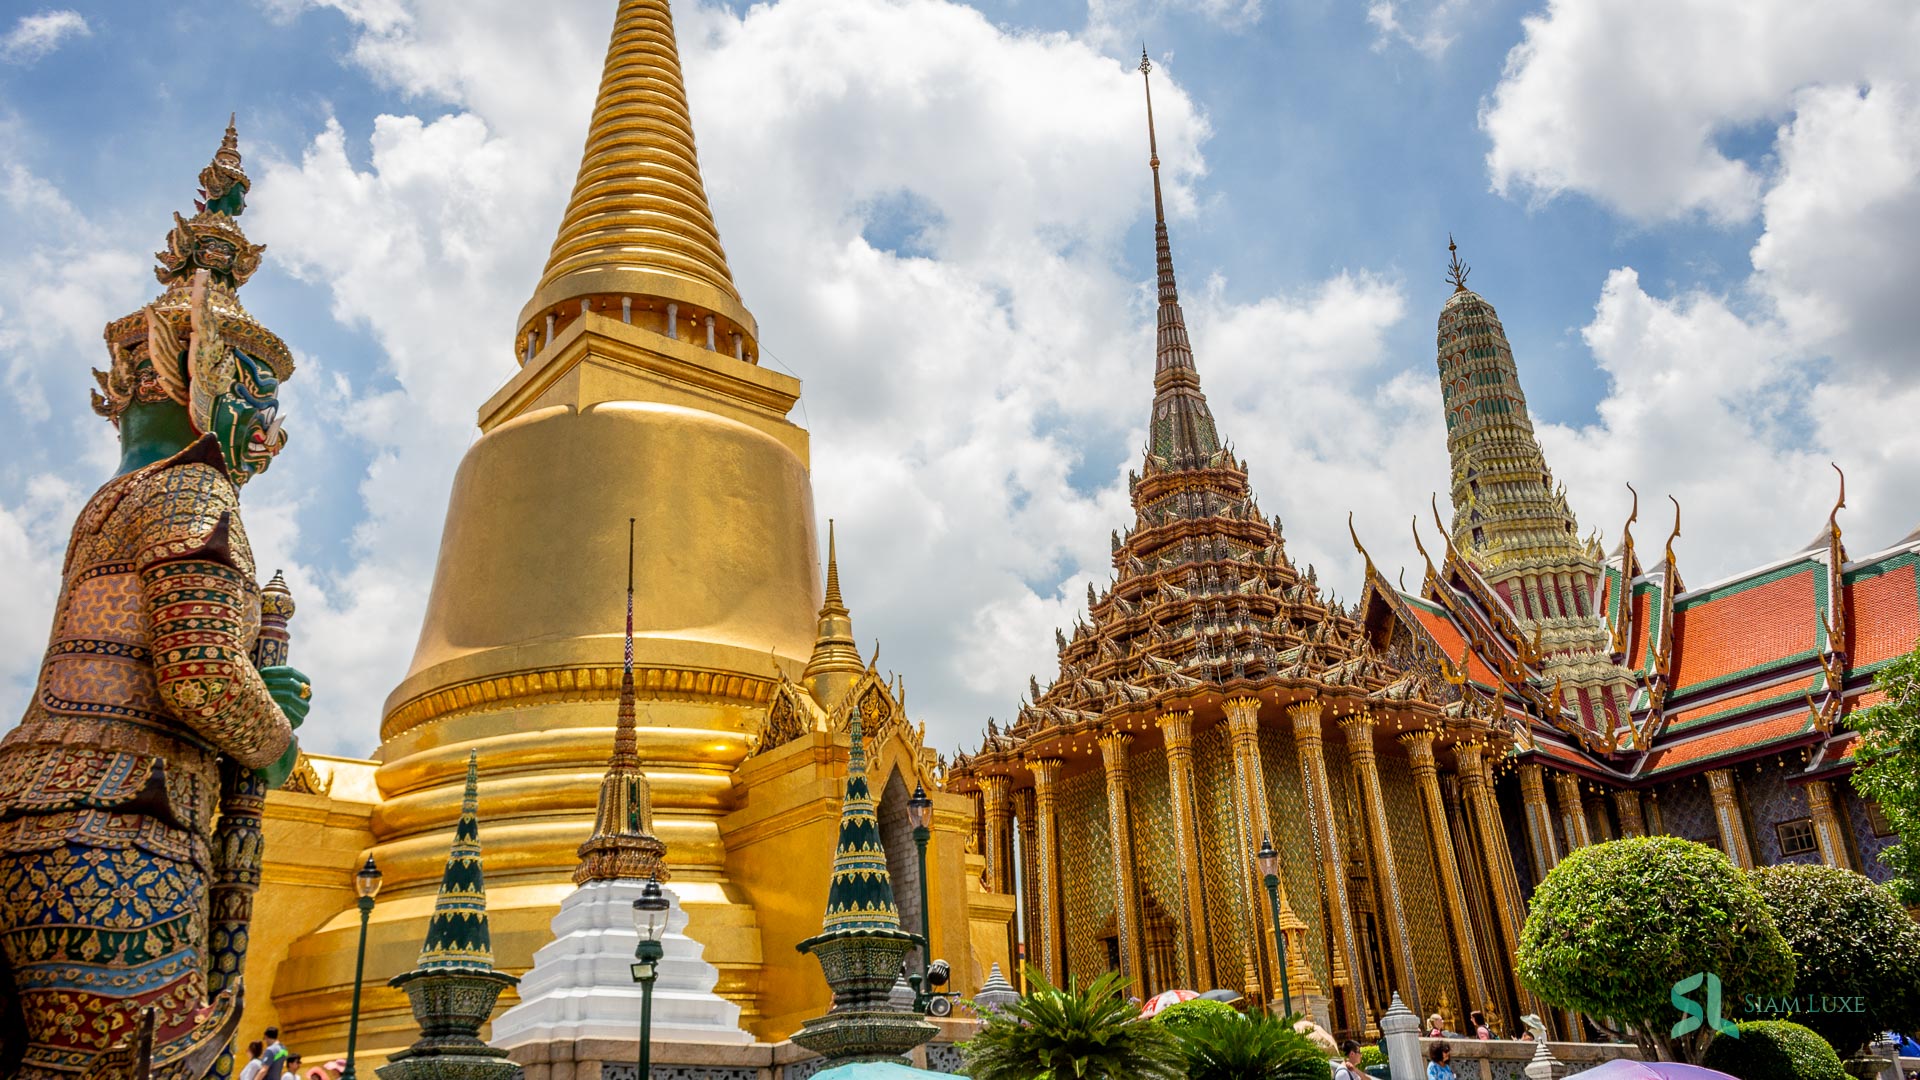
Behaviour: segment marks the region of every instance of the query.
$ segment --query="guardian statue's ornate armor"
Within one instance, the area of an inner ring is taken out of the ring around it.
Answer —
[[[235,937],[231,927],[210,943],[210,899],[221,871],[236,872],[217,854],[216,823],[223,801],[279,781],[294,762],[293,734],[310,692],[302,675],[284,666],[255,667],[262,597],[239,507],[239,487],[266,467],[285,441],[278,418],[277,386],[294,368],[285,344],[246,314],[235,294],[261,260],[236,223],[249,185],[231,125],[214,160],[201,175],[203,198],[192,220],[178,217],[157,272],[166,292],[147,307],[106,327],[111,366],[98,379],[95,408],[120,428],[122,469],[91,498],[73,528],[48,647],[26,715],[0,743],[0,954],[7,1008],[0,1030],[0,1072],[9,1077],[205,1076],[222,1052],[239,1012],[234,987],[209,1001],[209,960]],[[258,840],[248,852],[257,878]]]

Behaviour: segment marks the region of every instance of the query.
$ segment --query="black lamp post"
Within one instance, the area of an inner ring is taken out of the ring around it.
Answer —
[[[1292,1016],[1290,988],[1287,975],[1288,957],[1288,945],[1280,926],[1278,897],[1279,875],[1279,855],[1271,843],[1270,836],[1263,836],[1262,844],[1256,855],[1256,860],[1268,891],[1274,931],[1277,947],[1279,978],[1283,1000],[1283,1015]]]
[[[355,1058],[365,951],[370,915],[384,877],[370,854],[364,865],[355,875],[355,887],[360,918],[360,927],[356,958],[356,969],[351,1000],[349,1034],[345,1065],[341,1080],[355,1080]]]
[[[635,961],[631,966],[632,977],[641,985],[643,993],[637,1080],[648,1080],[650,1073],[650,1046],[651,1002],[653,987],[664,952],[660,939],[665,927],[665,920],[670,904],[660,887],[655,875],[649,879],[641,896],[633,902],[635,926],[639,936]]]
[[[928,896],[927,855],[933,804],[921,784],[917,785],[907,804],[908,818],[913,830],[913,837],[917,848],[921,931],[926,940],[922,947],[923,968],[919,977],[914,983],[916,993],[915,1010],[921,1012],[926,1012],[929,992],[928,979],[931,956],[930,912]]]

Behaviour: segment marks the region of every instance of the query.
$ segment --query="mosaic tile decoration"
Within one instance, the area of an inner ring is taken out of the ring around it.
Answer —
[[[964,1075],[965,1061],[964,1054],[958,1045],[950,1043],[933,1043],[926,1046],[927,1070],[954,1075]]]
[[[1444,886],[1438,874],[1428,842],[1424,813],[1409,761],[1403,755],[1378,753],[1380,782],[1408,925],[1419,987],[1419,1005],[1409,1001],[1409,1007],[1424,1015],[1427,1003],[1437,1002],[1443,989],[1450,998],[1456,998],[1453,960],[1441,898]]]
[[[1875,837],[1865,804],[1847,780],[1831,781],[1831,788],[1837,801],[1843,806],[1847,821],[1851,826],[1856,850],[1859,860],[1858,870],[1875,882],[1884,884],[1894,876],[1890,867],[1880,859],[1881,853],[1899,841],[1897,836]]]
[[[1194,737],[1195,778],[1202,867],[1216,979],[1223,987],[1244,990],[1244,958],[1250,914],[1239,853],[1243,848],[1235,812],[1234,786],[1228,733],[1225,724],[1215,724]]]
[[[1111,966],[1104,944],[1095,935],[1113,913],[1112,850],[1103,770],[1097,768],[1060,782],[1058,799],[1060,880],[1065,913],[1064,940],[1068,973],[1079,979],[1082,985]]]
[[[1271,725],[1262,727],[1259,740],[1264,778],[1267,784],[1270,810],[1276,831],[1275,844],[1282,854],[1282,871],[1290,905],[1306,926],[1307,960],[1324,993],[1332,984],[1326,949],[1318,855],[1306,801],[1305,789],[1294,739],[1288,727]]]
[[[1768,866],[1783,863],[1819,864],[1819,851],[1789,856],[1781,854],[1777,824],[1811,816],[1804,787],[1785,783],[1786,773],[1769,763],[1756,775],[1742,768],[1738,777],[1746,810],[1750,820],[1754,855],[1757,866]]]
[[[1176,961],[1180,969],[1177,986],[1188,987],[1185,932],[1179,913],[1183,902],[1171,806],[1171,786],[1163,747],[1129,757],[1128,795],[1132,814],[1135,870],[1143,880],[1145,891],[1174,922]],[[1174,986],[1151,986],[1156,993]],[[1147,909],[1144,897],[1141,904],[1142,920]],[[1143,954],[1148,951],[1143,940]]]

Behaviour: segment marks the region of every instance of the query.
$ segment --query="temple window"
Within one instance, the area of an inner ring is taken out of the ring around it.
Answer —
[[[1817,853],[1818,847],[1813,824],[1810,818],[1803,818],[1778,823],[1775,827],[1782,856],[1791,856]]]

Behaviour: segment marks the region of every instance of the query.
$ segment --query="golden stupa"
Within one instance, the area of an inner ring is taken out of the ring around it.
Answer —
[[[359,1048],[374,1061],[415,1038],[405,999],[383,985],[417,953],[462,797],[468,751],[479,751],[493,943],[502,970],[526,970],[571,882],[611,749],[621,675],[626,519],[636,520],[634,667],[640,699],[639,744],[675,886],[725,996],[742,1004],[742,1026],[776,1040],[828,1002],[824,981],[792,944],[818,931],[847,747],[845,713],[860,698],[877,784],[935,787],[937,761],[905,718],[901,690],[858,656],[835,578],[822,602],[806,431],[787,419],[801,392],[798,380],[758,366],[757,328],[735,287],[704,191],[667,0],[621,0],[578,178],[541,280],[519,317],[513,345],[521,368],[478,410],[480,431],[454,481],[430,596],[410,671],[386,700],[379,749],[371,762],[315,757],[268,803],[267,864],[248,969],[247,1038],[271,1022],[308,1058],[344,1049],[358,925],[350,874],[370,853],[386,876],[369,932]],[[978,892],[980,857],[966,852],[975,814],[969,797],[937,793],[932,905],[938,954],[960,961],[973,957],[971,919],[987,942],[1004,942],[1011,898]],[[964,990],[1003,951],[956,964]]]

